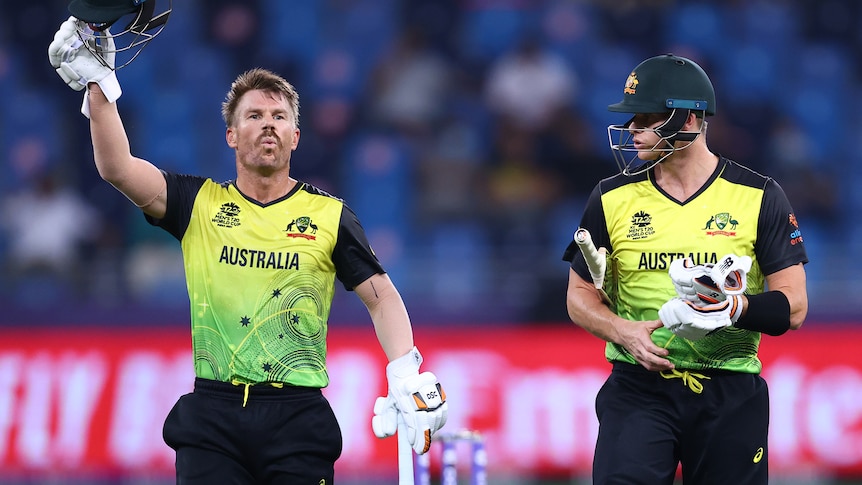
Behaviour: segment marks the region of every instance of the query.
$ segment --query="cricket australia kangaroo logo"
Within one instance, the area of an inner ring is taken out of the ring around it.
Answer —
[[[318,225],[314,224],[309,216],[301,216],[291,221],[285,229],[286,235],[287,237],[296,238],[304,238],[309,240],[313,240],[317,239],[315,235],[318,229]]]
[[[721,213],[716,213],[707,220],[703,229],[705,230],[707,235],[714,236],[736,236],[736,229],[739,223],[729,212],[723,212]]]

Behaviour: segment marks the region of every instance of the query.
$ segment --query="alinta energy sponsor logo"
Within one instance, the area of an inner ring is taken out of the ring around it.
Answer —
[[[803,243],[803,239],[801,231],[799,228],[797,219],[793,213],[791,213],[788,220],[791,225],[795,228],[790,235],[790,244],[795,245]]]
[[[286,236],[292,238],[304,238],[310,240],[317,240],[315,235],[318,229],[318,225],[314,224],[309,216],[301,216],[288,223],[285,232]]]
[[[729,212],[721,212],[713,215],[707,220],[703,229],[705,230],[707,235],[714,236],[736,236],[736,229],[739,223]]]
[[[216,215],[212,218],[212,222],[221,227],[235,227],[241,224],[239,216],[241,209],[235,202],[228,202],[221,205]]]
[[[627,238],[633,240],[645,239],[654,234],[655,230],[651,224],[652,222],[651,215],[643,211],[639,211],[631,216],[631,224],[628,231]]]

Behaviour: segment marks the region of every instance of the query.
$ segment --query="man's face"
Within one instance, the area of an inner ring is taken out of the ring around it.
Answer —
[[[643,160],[652,160],[660,156],[662,153],[653,151],[657,148],[667,149],[671,145],[661,141],[660,137],[654,130],[664,123],[668,118],[668,113],[650,113],[648,114],[636,114],[628,125],[628,129],[632,132],[632,141],[634,145],[638,150],[638,157]]]
[[[236,150],[238,162],[249,169],[263,171],[269,173],[288,167],[291,153],[297,147],[300,132],[296,125],[292,111],[286,99],[280,94],[256,90],[252,90],[243,95],[238,104],[233,125],[227,129],[226,138],[228,145]]]

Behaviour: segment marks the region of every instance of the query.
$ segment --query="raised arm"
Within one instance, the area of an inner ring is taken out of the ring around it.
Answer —
[[[160,170],[148,161],[135,157],[131,154],[129,141],[118,111],[117,105],[108,101],[97,83],[89,83],[88,88],[90,111],[90,126],[96,167],[101,177],[112,185],[150,216],[160,218],[165,215],[167,195],[166,182]]]
[[[163,217],[166,209],[166,182],[159,169],[147,161],[132,156],[128,139],[117,109],[116,101],[122,93],[114,69],[114,44],[109,32],[105,31],[104,45],[98,44],[88,36],[88,43],[94,43],[92,47],[105,55],[99,59],[85,45],[79,31],[93,33],[81,22],[71,16],[60,25],[48,49],[49,61],[63,81],[76,91],[87,90],[81,112],[91,120],[91,131],[96,166],[101,177],[113,185],[146,213],[157,218]]]

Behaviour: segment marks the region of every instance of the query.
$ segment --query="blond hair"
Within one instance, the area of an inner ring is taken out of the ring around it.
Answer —
[[[293,85],[280,76],[266,69],[260,68],[254,68],[239,75],[232,83],[221,109],[223,119],[228,127],[234,126],[236,109],[242,96],[253,90],[259,90],[274,94],[280,94],[286,99],[292,111],[295,126],[299,126],[299,96]]]

